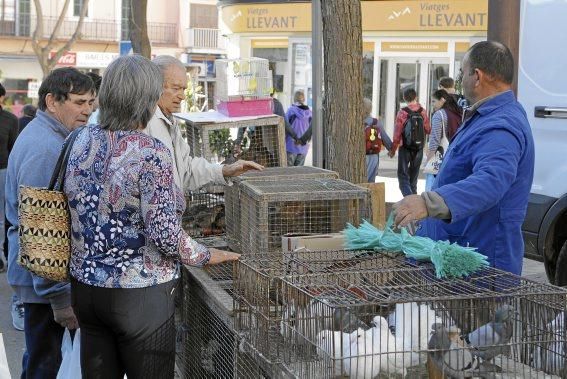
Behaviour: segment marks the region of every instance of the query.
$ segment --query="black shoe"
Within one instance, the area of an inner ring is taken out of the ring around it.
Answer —
[[[3,259],[4,258],[0,258],[0,273],[5,272],[6,270],[6,265]]]

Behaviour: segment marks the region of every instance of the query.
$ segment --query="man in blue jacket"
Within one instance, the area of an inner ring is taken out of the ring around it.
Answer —
[[[73,329],[79,327],[71,305],[70,284],[55,282],[35,276],[18,264],[17,259],[19,247],[18,228],[18,186],[47,187],[59,156],[65,138],[76,128],[86,123],[91,112],[95,96],[93,82],[89,77],[72,68],[59,68],[49,74],[42,83],[39,90],[39,109],[36,116],[20,134],[11,152],[8,162],[6,185],[6,216],[11,226],[8,231],[9,249],[8,281],[24,305],[24,325],[27,359],[23,359],[23,378],[56,378],[61,361],[61,344],[64,328]]]
[[[472,106],[465,114],[465,120],[452,141],[431,191],[405,198],[394,206],[396,214],[395,223],[403,226],[413,221],[425,218],[416,234],[438,240],[447,240],[466,246],[477,247],[479,252],[487,256],[491,266],[516,274],[521,274],[524,249],[521,228],[526,212],[534,172],[534,143],[525,111],[516,100],[511,88],[514,75],[513,57],[509,49],[502,44],[491,41],[483,41],[472,46],[464,56],[462,68],[462,86],[466,98]]]

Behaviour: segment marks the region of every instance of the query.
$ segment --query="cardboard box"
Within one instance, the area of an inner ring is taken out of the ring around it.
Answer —
[[[308,234],[290,233],[282,236],[282,248],[283,252],[292,252],[300,249],[310,251],[339,250],[344,250],[344,237],[341,233],[323,234]]]

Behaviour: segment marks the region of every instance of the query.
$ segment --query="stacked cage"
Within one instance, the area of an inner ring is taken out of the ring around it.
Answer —
[[[241,220],[240,216],[243,211],[241,208],[241,196],[242,186],[245,182],[261,180],[262,181],[274,181],[285,180],[319,178],[338,179],[338,173],[331,171],[315,167],[303,166],[295,167],[282,167],[268,168],[262,171],[250,171],[238,177],[233,178],[233,186],[227,187],[225,191],[226,232],[228,245],[231,250],[238,252],[242,251],[239,243],[240,239],[240,229]]]
[[[285,179],[274,181],[248,181],[241,184],[240,207],[240,235],[238,243],[243,254],[255,254],[268,252],[281,251],[281,236],[290,233],[312,233],[319,234],[341,232],[348,222],[357,225],[365,219],[369,219],[371,210],[369,190],[338,179]]]
[[[273,372],[269,371],[270,366],[262,367],[261,362],[258,358],[251,355],[239,346],[239,338],[234,328],[233,313],[232,264],[224,264],[204,269],[184,267],[182,275],[182,293],[183,300],[180,317],[181,321],[178,327],[177,372],[181,378],[251,378],[274,377]]]
[[[269,68],[269,60],[258,58],[241,58],[239,59],[219,59],[215,61],[216,81],[216,87],[215,106],[218,111],[228,116],[240,116],[272,114],[272,101],[270,97],[272,89],[272,74]]]
[[[342,250],[317,252],[301,251],[286,253],[268,253],[244,256],[236,263],[234,288],[235,304],[235,327],[241,338],[241,344],[251,355],[260,356],[290,376],[296,376],[282,363],[290,360],[290,349],[296,348],[285,344],[286,336],[289,343],[288,331],[283,326],[282,321],[291,310],[282,303],[281,284],[281,279],[289,275],[298,275],[331,272],[356,271],[372,270],[381,268],[390,270],[405,264],[400,255],[383,253],[379,255],[365,251],[346,251]]]
[[[278,302],[285,309],[281,315],[281,333],[284,338],[284,366],[294,377],[317,378],[349,377],[354,378],[473,378],[566,378],[567,374],[565,366],[567,341],[565,334],[565,310],[567,306],[567,290],[527,280],[495,269],[487,268],[467,278],[446,280],[437,279],[433,265],[406,265],[394,268],[290,275],[281,280]]]
[[[287,163],[285,144],[285,125],[282,117],[274,115],[250,120],[219,122],[194,122],[186,121],[185,136],[190,147],[192,157],[202,157],[213,163],[232,163],[239,159],[254,161],[266,167],[285,167]]]

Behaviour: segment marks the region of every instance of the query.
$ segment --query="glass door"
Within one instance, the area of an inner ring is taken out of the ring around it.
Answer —
[[[403,97],[404,92],[408,89],[413,88],[418,95],[420,92],[420,73],[421,65],[418,60],[414,63],[396,63],[396,73],[395,96],[396,100],[395,105],[395,115],[401,109],[407,105]]]

